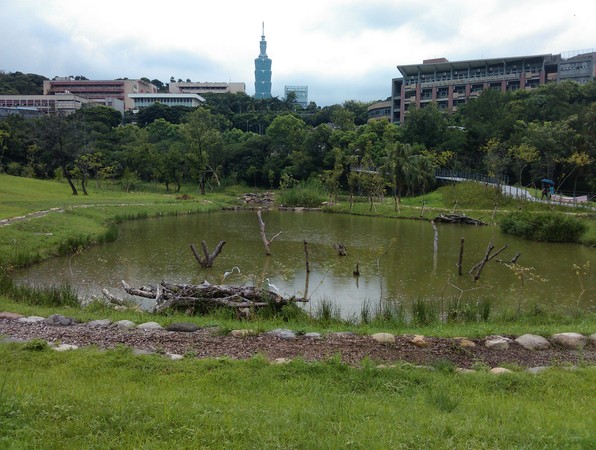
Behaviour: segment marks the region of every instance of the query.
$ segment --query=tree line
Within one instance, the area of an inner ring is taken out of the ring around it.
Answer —
[[[297,107],[294,98],[255,99],[245,94],[205,94],[206,104],[197,108],[169,107],[159,104],[122,116],[117,111],[101,106],[84,108],[68,116],[49,116],[26,120],[13,115],[0,122],[0,170],[14,175],[42,178],[64,177],[74,193],[86,193],[87,183],[92,180],[99,185],[107,179],[120,182],[125,189],[132,189],[139,181],[159,183],[168,191],[178,191],[183,183],[194,182],[202,192],[222,183],[237,183],[266,188],[315,179],[326,187],[331,195],[342,190],[375,196],[386,191],[397,197],[425,192],[433,187],[435,168],[471,171],[497,176],[506,175],[514,182],[526,186],[545,178],[556,180],[558,186],[569,191],[594,191],[596,146],[596,83],[563,82],[548,84],[534,89],[506,93],[487,89],[452,114],[443,113],[433,102],[421,109],[410,109],[402,126],[383,120],[367,122],[367,103],[354,101],[322,108],[313,103],[304,108]]]

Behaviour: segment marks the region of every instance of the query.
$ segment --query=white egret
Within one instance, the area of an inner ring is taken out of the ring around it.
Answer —
[[[270,282],[269,278],[266,278],[266,279],[268,286],[276,291],[279,291],[279,288],[273,284],[271,283]]]
[[[239,268],[240,267],[234,266],[230,271],[226,271],[223,276],[222,281],[222,282],[236,270],[237,270],[240,275],[241,272]]]

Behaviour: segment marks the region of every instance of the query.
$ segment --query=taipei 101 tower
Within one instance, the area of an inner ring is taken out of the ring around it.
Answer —
[[[268,57],[266,52],[267,44],[264,33],[264,23],[263,21],[262,30],[262,34],[260,44],[260,54],[255,60],[255,98],[271,98],[271,77],[272,73],[271,68],[272,60]]]

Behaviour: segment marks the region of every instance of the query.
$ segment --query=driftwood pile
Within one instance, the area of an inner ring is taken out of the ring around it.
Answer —
[[[157,286],[134,288],[122,281],[123,288],[130,295],[156,300],[153,312],[160,313],[167,309],[181,310],[187,313],[204,312],[218,307],[241,308],[258,308],[272,305],[279,306],[299,302],[307,302],[307,299],[292,297],[287,298],[275,292],[252,286],[240,286],[218,285],[211,284],[206,281],[198,285],[186,284],[176,284],[163,281]],[[110,294],[104,288],[104,296],[113,303],[123,302]]]
[[[453,214],[441,214],[434,219],[434,222],[451,223],[463,224],[476,225],[487,225],[486,223],[481,221],[482,220],[472,218],[465,215]]]

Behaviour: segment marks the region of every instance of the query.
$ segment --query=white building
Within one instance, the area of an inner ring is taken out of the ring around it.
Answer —
[[[184,106],[194,108],[199,106],[206,101],[205,99],[197,94],[178,94],[158,93],[146,94],[129,94],[128,96],[134,103],[134,110],[135,112],[140,108],[152,106],[153,104],[158,103],[168,106]]]

